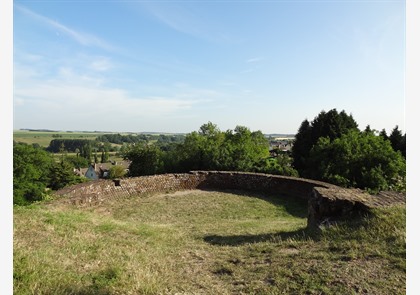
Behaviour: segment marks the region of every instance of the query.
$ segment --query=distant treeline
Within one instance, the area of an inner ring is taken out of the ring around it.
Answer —
[[[58,132],[60,131],[45,129],[26,129],[24,128],[19,130],[34,132]]]
[[[133,144],[154,142],[161,147],[170,144],[177,143],[181,143],[185,140],[185,135],[176,134],[178,135],[159,135],[143,134],[135,135],[107,134],[98,136],[95,140],[81,139],[64,139],[58,138],[52,140],[46,150],[53,153],[66,152],[72,152],[79,153],[83,150],[88,148],[91,149],[100,149],[103,145],[107,151],[111,151],[115,149],[115,147],[111,147],[110,143],[122,145],[128,144]]]
[[[107,142],[116,144],[131,143],[147,142],[148,140],[148,136],[143,134],[137,135],[131,135],[111,134],[103,134],[105,135],[98,136],[95,141],[103,142]]]
[[[144,134],[132,135],[110,134],[105,134],[97,137],[96,141],[114,143],[114,144],[135,143],[145,142],[146,143],[150,141],[156,141],[159,143],[177,143],[181,142],[185,139],[185,135],[178,134],[174,135],[154,134]]]
[[[87,146],[91,147],[92,145],[93,140],[81,139],[53,139],[50,143],[46,150],[53,153],[57,153],[66,151],[67,152],[80,152],[82,148]]]

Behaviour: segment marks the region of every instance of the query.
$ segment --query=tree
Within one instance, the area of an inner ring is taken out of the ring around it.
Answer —
[[[73,171],[73,166],[69,161],[63,160],[58,163],[54,163],[51,168],[51,173],[49,183],[48,185],[51,189],[56,190],[63,188],[66,186],[79,183],[84,181],[80,177],[76,176]]]
[[[124,158],[131,161],[129,168],[129,176],[138,176],[158,174],[163,172],[162,152],[157,147],[153,146],[137,144],[132,146],[125,154]]]
[[[204,136],[199,134],[198,132],[194,131],[186,136],[184,143],[177,147],[177,155],[178,169],[176,169],[180,172],[187,172],[191,170],[201,170],[206,169],[205,158],[205,140]]]
[[[54,164],[54,159],[49,153],[39,148],[24,144],[14,144],[13,149],[13,200],[14,204],[23,205],[36,201],[42,200],[46,195],[46,189],[49,182],[51,168]]]
[[[255,172],[279,175],[298,177],[298,172],[291,166],[292,160],[287,154],[281,154],[276,157],[272,157],[261,160],[257,166]]]
[[[403,156],[405,157],[406,155],[406,134],[402,135],[402,131],[398,129],[398,124],[391,132],[391,133],[388,138],[390,141],[392,146],[395,151],[400,151]]]
[[[375,132],[375,131],[371,129],[370,125],[367,125],[364,131],[362,131],[366,133],[370,133],[374,134]]]
[[[209,122],[201,126],[199,131],[199,135],[201,138],[199,141],[199,146],[201,158],[201,169],[210,170],[216,170],[222,167],[220,151],[221,151],[221,147],[225,139],[225,133],[220,131],[216,124],[211,123],[213,122]]]
[[[351,130],[358,130],[358,126],[357,124],[351,115],[347,115],[343,109],[339,114],[335,108],[327,112],[322,111],[315,117],[313,121],[309,123],[308,120],[304,120],[301,125],[298,132],[295,137],[295,141],[292,149],[293,165],[296,170],[298,170],[299,174],[304,177],[308,177],[312,174],[311,171],[312,167],[308,166],[309,155],[312,148],[317,142],[319,138],[324,137],[329,138],[331,141],[342,136]]]
[[[227,170],[246,171],[253,171],[255,167],[262,159],[266,159],[269,155],[269,146],[268,141],[264,136],[261,131],[251,132],[249,128],[242,126],[237,126],[234,131],[228,130],[226,133],[226,138],[225,143],[223,146],[225,158],[225,163]]]
[[[386,141],[387,140],[389,139],[387,135],[387,133],[385,129],[382,129],[379,134],[379,136],[383,137]]]
[[[109,152],[108,152],[110,147],[109,143],[107,143],[105,144],[100,147],[101,155],[101,163],[105,163],[108,162],[109,158]]]
[[[310,148],[309,147],[313,146],[312,139],[312,132],[311,134],[312,128],[310,123],[306,118],[301,124],[297,133],[295,136],[295,140],[291,152],[293,160],[293,167],[299,171],[303,171],[305,169],[307,160],[308,160]]]
[[[92,155],[92,151],[91,146],[89,143],[85,143],[82,147],[80,151],[80,155],[84,158],[91,162]]]
[[[310,176],[311,178],[329,182],[346,187],[355,187],[376,192],[380,190],[405,190],[405,161],[401,154],[393,150],[389,141],[385,140],[381,136],[377,136],[372,133],[367,133],[353,130],[332,141],[327,137],[321,137],[313,148],[310,153],[310,160],[312,169]]]
[[[90,163],[89,164],[88,160],[82,157],[75,156],[71,155],[67,155],[64,160],[72,165],[72,167],[79,169],[81,168],[85,168],[88,167]]]
[[[52,155],[41,148],[37,148],[30,145],[22,144],[14,144],[13,149],[13,203],[19,205],[25,205],[32,202],[44,200],[48,195],[48,189],[56,190],[68,185],[78,183],[83,181],[82,179],[73,174],[74,167],[70,161],[67,161],[67,157],[57,164]],[[82,159],[74,156],[75,159]]]

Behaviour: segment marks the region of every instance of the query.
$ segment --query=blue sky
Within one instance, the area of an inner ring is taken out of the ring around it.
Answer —
[[[397,125],[405,132],[405,1],[14,1],[13,26],[14,71],[13,76],[14,129],[25,128],[41,128],[57,130],[191,132],[210,121],[218,125],[221,130],[234,129],[238,124],[267,133],[296,133],[303,119],[311,120],[322,110],[328,111],[333,108],[351,113],[362,130],[369,124],[373,129],[390,131]]]

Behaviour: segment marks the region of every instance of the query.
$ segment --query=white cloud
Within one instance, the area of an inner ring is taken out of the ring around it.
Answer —
[[[15,4],[14,6],[21,12],[35,20],[47,25],[52,28],[56,29],[60,32],[70,37],[77,42],[82,45],[87,46],[93,46],[101,48],[110,51],[115,51],[116,49],[115,47],[109,44],[105,41],[95,36],[85,33],[74,30],[60,23],[49,18],[36,13],[23,6]]]
[[[116,121],[122,126],[131,126],[135,122],[147,120],[152,123],[173,118],[181,118],[192,114],[191,110],[196,106],[202,107],[223,95],[213,90],[193,88],[187,84],[172,89],[172,95],[162,95],[158,93],[171,92],[166,89],[162,92],[157,91],[155,96],[131,93],[119,88],[106,86],[103,80],[84,74],[79,74],[73,69],[61,66],[56,77],[48,79],[44,79],[34,73],[32,75],[28,74],[24,77],[18,76],[15,80],[14,93],[15,121],[17,128],[42,128],[75,130],[76,129],[90,130],[97,129],[101,126],[100,130],[111,130]],[[17,64],[15,72],[20,73],[25,69]]]
[[[83,118],[83,114],[90,113],[90,109],[97,115],[110,116],[113,114],[119,117],[138,115],[156,117],[171,113],[181,109],[189,108],[198,101],[191,99],[185,99],[174,97],[141,97],[132,95],[121,89],[115,88],[110,88],[98,86],[96,79],[92,78],[89,80],[84,77],[76,77],[69,71],[63,69],[64,73],[60,79],[45,81],[33,81],[33,83],[15,87],[15,100],[21,104],[24,102],[29,103],[33,106],[33,110],[41,111],[44,109],[59,111],[61,116],[65,116],[77,114]]]

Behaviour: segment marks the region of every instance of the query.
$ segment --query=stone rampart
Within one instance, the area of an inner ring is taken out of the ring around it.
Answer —
[[[220,190],[231,189],[247,191],[271,193],[296,197],[308,200],[308,226],[318,226],[323,223],[352,216],[361,211],[367,211],[375,207],[396,204],[405,204],[405,194],[384,192],[376,196],[372,196],[361,190],[355,189],[346,189],[323,182],[300,178],[254,173],[217,171],[194,171],[183,174],[167,174],[128,178],[117,180],[98,180],[72,186],[56,192],[62,202],[80,207],[95,206],[110,200],[147,194],[165,193],[184,190],[201,189],[209,189]]]

